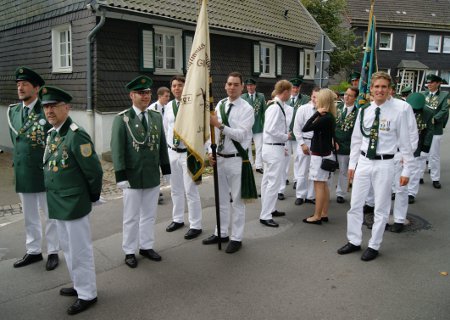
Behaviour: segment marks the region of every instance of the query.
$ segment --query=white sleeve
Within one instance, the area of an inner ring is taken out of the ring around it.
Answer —
[[[358,113],[353,131],[351,139],[350,156],[349,164],[348,169],[356,170],[355,169],[361,152],[362,136],[360,122],[360,116],[361,110],[358,110]]]

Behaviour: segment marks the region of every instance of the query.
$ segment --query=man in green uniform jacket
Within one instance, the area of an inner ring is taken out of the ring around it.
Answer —
[[[263,93],[256,92],[256,82],[254,79],[250,78],[244,81],[246,86],[247,92],[241,95],[241,98],[248,102],[252,106],[254,110],[255,121],[253,127],[252,126],[253,141],[255,145],[255,164],[256,172],[263,173],[262,150],[263,139],[262,138],[263,134],[264,120],[264,114],[267,107],[266,104],[265,98]],[[252,152],[250,147],[249,150],[249,157],[252,161]]]
[[[429,160],[430,178],[432,179],[434,188],[441,189],[440,176],[440,157],[441,141],[443,133],[443,129],[448,121],[449,113],[449,103],[450,97],[448,92],[442,91],[440,89],[440,85],[443,81],[440,77],[433,74],[429,74],[426,79],[428,90],[422,93],[425,95],[426,107],[430,108],[434,113],[433,121],[434,127],[434,134],[432,143],[429,154]],[[424,170],[426,169],[424,165]]]
[[[59,246],[56,221],[48,218],[48,211],[44,183],[44,177],[42,167],[42,161],[47,133],[51,126],[46,120],[38,94],[40,88],[45,82],[36,72],[26,67],[17,67],[15,75],[18,94],[21,103],[9,106],[7,114],[11,139],[14,147],[13,158],[16,190],[21,200],[26,232],[26,246],[27,252],[25,256],[14,263],[15,269],[42,260],[42,227],[39,212],[39,207],[43,211],[46,222],[46,230],[45,234],[47,242],[48,258],[46,269],[51,271],[57,267],[59,260],[58,256]]]
[[[160,190],[160,168],[163,175],[167,175],[171,173],[167,146],[161,114],[156,111],[147,109],[151,99],[151,90],[152,80],[145,76],[139,76],[126,85],[133,104],[132,107],[119,113],[115,118],[112,127],[111,148],[117,186],[123,190],[123,203],[124,207],[123,220],[123,240],[122,247],[125,254],[125,263],[131,268],[137,268],[135,252],[138,248],[141,255],[151,260],[160,261],[162,257],[153,250],[154,240],[154,225],[156,217],[158,199]]]
[[[43,159],[45,183],[50,217],[57,220],[58,233],[61,246],[64,253],[69,273],[73,283],[73,287],[60,289],[60,294],[66,296],[77,296],[77,300],[67,310],[68,314],[76,314],[85,310],[97,301],[96,279],[90,225],[88,216],[92,209],[92,204],[98,201],[101,193],[103,172],[89,135],[81,128],[72,121],[69,115],[71,96],[60,88],[49,86],[43,86],[39,93],[47,119],[53,127],[49,132]]]

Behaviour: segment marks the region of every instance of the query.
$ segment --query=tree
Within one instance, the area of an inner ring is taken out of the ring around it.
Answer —
[[[354,63],[354,62],[360,60],[362,51],[361,47],[355,45],[356,41],[356,35],[354,34],[354,30],[346,26],[343,22],[343,18],[347,16],[347,0],[300,0],[305,7],[315,19],[328,36],[336,46],[335,50],[330,55],[331,59],[329,73],[333,75],[339,72],[343,69],[349,70]]]

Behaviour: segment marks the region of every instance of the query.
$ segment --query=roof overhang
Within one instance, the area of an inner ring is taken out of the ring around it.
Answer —
[[[429,69],[428,66],[427,66],[419,61],[415,60],[401,60],[397,67],[399,69],[418,70],[427,70]]]

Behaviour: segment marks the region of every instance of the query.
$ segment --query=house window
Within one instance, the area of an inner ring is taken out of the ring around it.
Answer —
[[[450,37],[448,36],[444,36],[443,39],[443,53],[450,53]]]
[[[69,24],[65,24],[52,29],[52,72],[57,73],[72,73],[72,48],[71,25]]]
[[[263,77],[275,77],[275,70],[276,66],[275,61],[275,45],[273,44],[265,43],[261,42],[260,45],[260,76]]]
[[[315,59],[314,52],[315,51],[306,49],[299,52],[299,74],[304,76],[304,79],[314,79],[315,71]]]
[[[438,53],[440,52],[441,44],[441,36],[434,35],[430,35],[429,37],[428,52],[433,53]]]
[[[450,84],[450,70],[442,70],[441,73],[440,77],[444,80],[446,80],[448,84],[449,82]],[[448,86],[450,85],[446,85],[442,84],[441,86]]]
[[[380,36],[379,47],[380,50],[392,50],[393,33],[380,32]]]
[[[416,35],[414,34],[407,34],[406,39],[406,51],[415,51],[415,47]]]
[[[154,52],[155,74],[177,74],[182,73],[183,62],[182,55],[183,52],[182,47],[182,30],[163,27],[154,27]]]

